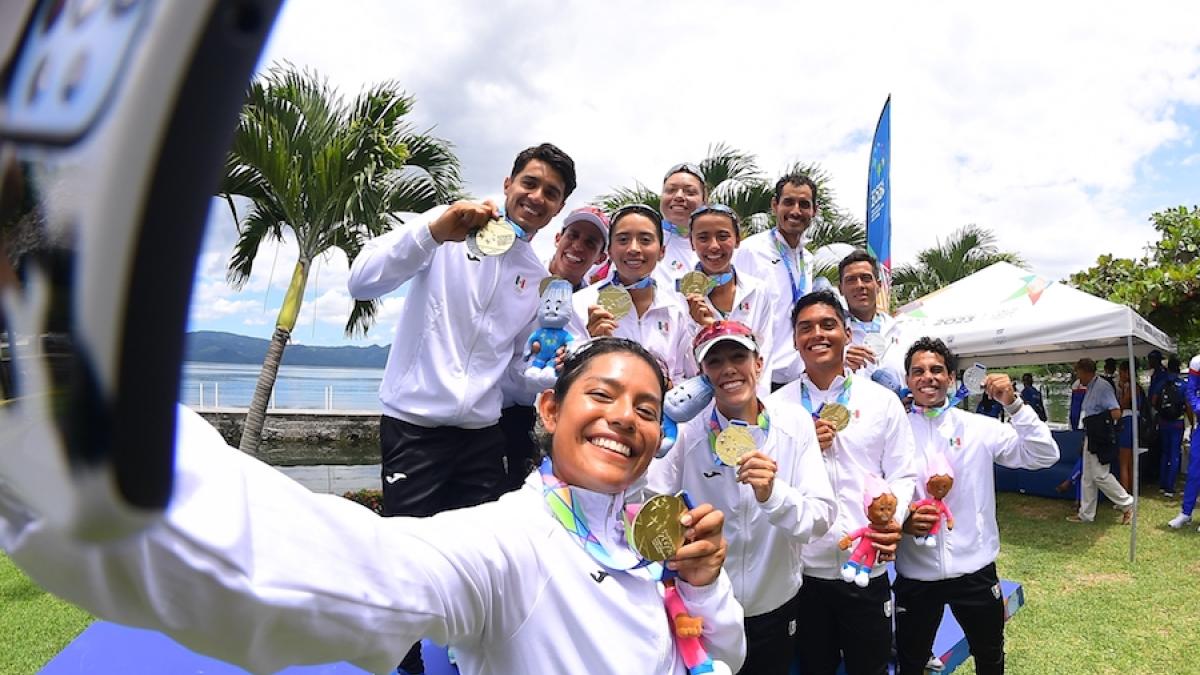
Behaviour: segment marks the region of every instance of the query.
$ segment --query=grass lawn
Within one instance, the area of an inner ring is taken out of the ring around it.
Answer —
[[[1117,525],[1117,513],[1102,502],[1097,524],[1075,525],[1064,520],[1072,511],[1071,502],[1003,493],[997,499],[1003,549],[998,564],[1002,577],[1023,582],[1027,604],[1006,627],[1009,672],[1096,675],[1111,673],[1200,673],[1200,536],[1195,525],[1175,532],[1164,525],[1178,510],[1178,499],[1169,501],[1154,494],[1141,500],[1137,563],[1127,563],[1130,527]],[[91,622],[88,615],[41,592],[0,555],[0,674],[27,675],[35,672]],[[974,673],[971,661],[957,673]]]
[[[0,675],[29,675],[36,672],[93,621],[88,614],[43,592],[23,575],[6,557],[0,554]]]

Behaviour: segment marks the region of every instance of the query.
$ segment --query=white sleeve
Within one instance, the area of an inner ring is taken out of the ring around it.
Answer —
[[[711,658],[724,662],[734,674],[740,671],[745,658],[746,648],[743,608],[734,597],[726,571],[722,568],[716,581],[708,586],[695,587],[681,580],[676,582],[676,587],[690,615],[702,618],[702,637],[706,648]]]
[[[95,544],[78,541],[38,520],[13,518],[11,510],[0,509],[0,543],[33,579],[48,590],[104,619],[165,632],[190,648],[258,672],[273,672],[292,664],[349,661],[376,673],[391,670],[415,640],[426,636],[439,643],[475,641],[501,613],[496,599],[524,593],[501,544],[495,518],[477,509],[463,509],[428,518],[381,518],[362,506],[336,496],[314,494],[272,468],[226,445],[219,433],[195,414],[182,408],[179,421],[174,499],[162,519],[140,534],[113,543]]]
[[[677,423],[677,436],[675,444],[665,457],[652,459],[646,473],[646,484],[648,489],[657,494],[674,494],[683,489],[681,476],[688,439],[687,429],[692,425],[687,422]]]
[[[995,462],[1009,468],[1021,468],[1033,470],[1049,467],[1059,460],[1060,451],[1047,424],[1043,422],[1029,405],[1022,405],[1012,417],[1009,424],[998,423],[988,425],[996,435],[992,445]]]
[[[797,425],[803,434],[794,450],[796,465],[790,475],[800,477],[799,485],[793,486],[776,477],[770,498],[758,505],[766,512],[770,524],[785,530],[801,544],[823,536],[833,524],[836,516],[836,499],[824,463],[811,419],[806,426],[803,421]]]
[[[377,298],[394,290],[427,267],[439,248],[428,227],[449,207],[439,206],[416,217],[409,222],[367,242],[351,264],[347,284],[350,295],[359,301]]]
[[[915,442],[910,421],[900,401],[889,390],[886,400],[885,414],[886,418],[886,440],[883,452],[882,465],[884,476],[897,500],[896,520],[902,523],[908,517],[908,507],[914,499],[918,482]]]

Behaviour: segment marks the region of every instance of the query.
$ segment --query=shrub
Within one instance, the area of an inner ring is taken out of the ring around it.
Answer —
[[[378,514],[382,515],[383,511],[383,498],[381,490],[369,489],[362,489],[343,493],[343,497],[364,506]]]

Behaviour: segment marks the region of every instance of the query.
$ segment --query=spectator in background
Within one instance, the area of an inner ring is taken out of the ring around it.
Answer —
[[[1191,522],[1191,516],[1200,491],[1200,436],[1195,427],[1196,416],[1200,416],[1200,355],[1193,357],[1190,363],[1185,393],[1192,428],[1189,455],[1189,464],[1180,513],[1167,524],[1171,527],[1178,529]]]
[[[1023,373],[1022,378],[1023,388],[1020,395],[1022,400],[1032,408],[1042,422],[1047,421],[1047,414],[1044,403],[1042,393],[1034,387],[1033,378],[1032,373]]]
[[[1132,468],[1134,453],[1134,429],[1139,419],[1145,418],[1148,413],[1146,394],[1141,386],[1132,382],[1129,361],[1121,361],[1118,371],[1118,398],[1121,408],[1121,417],[1118,428],[1119,449],[1118,454],[1118,478],[1123,488],[1128,492],[1132,490]],[[1133,395],[1136,390],[1138,414],[1135,418],[1133,408]],[[1139,438],[1139,445],[1144,444],[1145,438]],[[1138,426],[1139,435],[1145,427]]]
[[[1004,409],[1002,404],[989,396],[986,392],[981,394],[981,399],[976,408],[975,413],[999,419],[1003,419]]]
[[[1159,470],[1160,487],[1164,496],[1173,499],[1180,466],[1185,416],[1191,417],[1192,412],[1186,403],[1185,389],[1186,385],[1179,373],[1181,363],[1178,356],[1171,356],[1168,360],[1166,375],[1157,391],[1151,390],[1151,403],[1159,431],[1158,436],[1161,455]]]
[[[1116,360],[1113,358],[1106,358],[1104,362],[1104,369],[1101,377],[1105,380],[1116,390],[1117,386],[1116,373]]]
[[[1081,411],[1083,423],[1088,432],[1084,447],[1081,499],[1078,513],[1067,518],[1068,522],[1081,523],[1094,522],[1099,489],[1123,512],[1121,523],[1126,524],[1131,522],[1134,499],[1111,474],[1109,466],[1114,448],[1113,431],[1105,420],[1105,416],[1112,422],[1119,421],[1121,414],[1121,408],[1113,389],[1104,378],[1097,376],[1095,362],[1087,357],[1078,361],[1075,366],[1076,375],[1087,388]]]

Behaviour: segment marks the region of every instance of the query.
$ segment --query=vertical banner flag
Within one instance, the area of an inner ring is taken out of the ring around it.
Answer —
[[[881,290],[878,296],[878,309],[888,313],[890,303],[891,269],[890,157],[890,94],[878,120],[871,148],[867,187],[867,208],[866,227],[868,251],[880,262]]]

